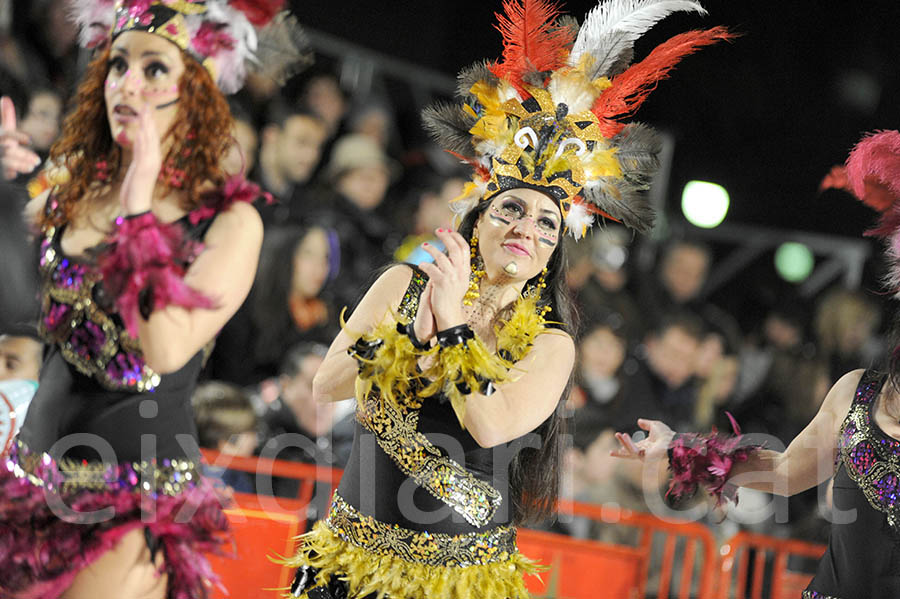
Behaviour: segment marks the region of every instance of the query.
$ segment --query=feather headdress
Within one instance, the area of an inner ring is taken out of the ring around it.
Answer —
[[[156,34],[170,41],[192,56],[208,70],[224,94],[233,93],[241,89],[249,68],[262,70],[275,79],[281,81],[309,61],[304,36],[294,17],[283,11],[284,0],[70,0],[72,18],[80,28],[80,41],[83,47],[95,48],[110,42],[123,32],[135,30]]]
[[[732,37],[723,27],[680,34],[656,48],[646,59],[632,65],[634,41],[659,21],[674,11],[706,12],[698,2],[690,0],[606,0],[591,11],[580,29],[561,17],[558,6],[550,0],[504,0],[497,27],[503,38],[503,53],[500,61],[477,63],[458,74],[458,92],[463,105],[437,105],[424,110],[424,123],[440,145],[476,167],[474,180],[454,202],[454,210],[460,215],[504,190],[520,187],[538,188],[558,200],[568,229],[576,239],[582,237],[598,215],[611,218],[643,232],[653,225],[653,213],[644,195],[658,166],[659,139],[653,130],[643,124],[623,124],[618,120],[632,115],[660,80],[684,57],[702,47]]]
[[[881,217],[878,226],[865,234],[883,238],[890,267],[884,282],[895,298],[900,299],[900,200],[900,137],[900,132],[893,130],[885,130],[868,134],[853,148],[846,162],[846,173],[850,189],[857,198],[880,213]]]

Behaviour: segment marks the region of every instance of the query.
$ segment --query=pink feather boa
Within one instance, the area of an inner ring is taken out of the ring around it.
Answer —
[[[138,324],[142,305],[151,311],[171,305],[187,308],[213,308],[216,303],[184,282],[186,270],[203,248],[202,244],[185,237],[183,227],[178,223],[160,223],[152,213],[147,213],[118,220],[119,226],[109,244],[109,249],[98,256],[98,263],[106,292],[116,299],[116,307],[131,337],[138,336]],[[215,216],[237,202],[251,202],[261,196],[271,202],[271,195],[262,193],[257,185],[240,177],[229,178],[222,189],[207,194],[201,206],[190,213],[188,217],[192,225]]]
[[[854,194],[860,199],[880,212],[885,212],[900,196],[900,131],[887,130],[868,134],[851,151],[846,163],[848,182]],[[878,194],[879,187],[888,192]]]
[[[70,585],[76,575],[110,549],[128,532],[145,526],[160,541],[165,555],[165,569],[168,575],[168,599],[203,599],[217,579],[203,554],[220,553],[228,538],[228,522],[222,510],[224,498],[207,480],[175,496],[160,495],[153,499],[132,490],[81,491],[62,497],[72,511],[90,512],[112,507],[115,515],[107,521],[89,524],[63,520],[55,515],[48,504],[44,489],[14,475],[5,468],[0,468],[0,596],[21,599],[55,599]],[[141,518],[149,506],[156,514],[145,523]]]
[[[714,427],[711,433],[704,434],[692,433],[675,435],[669,447],[669,467],[672,472],[672,476],[666,496],[676,500],[693,495],[701,484],[716,500],[716,506],[720,505],[727,499],[737,503],[737,488],[727,483],[732,468],[735,463],[746,462],[761,446],[741,444],[743,438],[738,425],[731,414],[727,414],[734,430],[734,435],[720,434]]]

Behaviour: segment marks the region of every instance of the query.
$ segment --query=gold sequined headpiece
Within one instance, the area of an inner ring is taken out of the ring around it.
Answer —
[[[81,44],[89,49],[101,46],[127,31],[143,31],[163,37],[186,52],[204,66],[224,93],[233,93],[240,89],[246,77],[248,67],[262,67],[272,78],[281,79],[296,71],[296,67],[306,61],[305,44],[295,19],[281,10],[285,0],[71,0],[74,19],[81,28]],[[260,38],[278,41],[268,44]]]
[[[475,167],[475,178],[451,205],[460,216],[504,190],[525,187],[541,190],[558,201],[568,230],[577,239],[594,223],[595,215],[611,218],[643,232],[653,224],[653,212],[645,196],[658,165],[659,138],[651,128],[641,124],[622,124],[619,119],[632,115],[653,88],[683,56],[730,36],[723,27],[681,34],[658,46],[644,61],[631,65],[634,41],[663,17],[679,9],[706,13],[699,3],[691,0],[605,0],[589,13],[580,29],[574,20],[559,19],[559,8],[548,0],[504,0],[504,14],[496,16],[505,47],[501,61],[478,63],[460,72],[457,93],[463,105],[446,104],[429,107],[424,114],[425,123],[439,144]]]

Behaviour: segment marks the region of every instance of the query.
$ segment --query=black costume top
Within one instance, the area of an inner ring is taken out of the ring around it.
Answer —
[[[840,452],[833,493],[834,517],[829,544],[814,578],[803,595],[804,599],[892,599],[900,597],[900,442],[884,433],[874,420],[876,401],[886,378],[867,370],[859,384],[849,412],[842,425],[840,439]]]
[[[41,372],[39,387],[31,403],[18,438],[20,447],[31,453],[50,453],[54,459],[133,463],[151,460],[195,460],[198,456],[195,425],[190,401],[202,364],[204,351],[199,352],[178,371],[161,377],[145,365],[137,341],[129,336],[112,302],[104,293],[103,285],[91,256],[77,257],[63,255],[60,242],[65,226],[47,231],[41,246],[40,270],[43,279],[41,332],[49,346]],[[214,219],[209,218],[192,225],[187,215],[178,221],[188,238],[200,242]]]
[[[334,599],[342,597],[368,597],[385,591],[390,599],[431,599],[437,597],[477,596],[483,599],[520,599],[528,596],[521,576],[535,571],[537,567],[518,552],[509,499],[508,467],[515,454],[516,443],[483,449],[461,425],[450,403],[434,396],[420,401],[401,401],[399,406],[383,399],[376,387],[365,398],[357,391],[356,425],[353,448],[327,518],[308,532],[297,555],[285,563],[298,568],[291,595],[305,599]],[[416,268],[398,311],[403,320],[414,319],[427,278]]]

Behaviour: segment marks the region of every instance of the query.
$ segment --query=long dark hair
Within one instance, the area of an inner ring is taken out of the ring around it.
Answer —
[[[294,256],[297,249],[306,237],[315,227],[286,226],[267,231],[264,240],[257,274],[249,300],[250,318],[257,333],[251,351],[257,364],[277,363],[290,344],[296,327],[288,309],[288,302],[292,285]]]
[[[564,406],[573,385],[573,376],[570,372],[569,378],[553,414],[534,431],[541,441],[540,448],[524,447],[516,454],[509,471],[512,517],[514,524],[536,523],[553,516],[559,491],[560,466],[567,435],[567,424],[564,415]],[[564,244],[561,239],[548,261],[545,281],[547,286],[542,301],[550,304],[551,310],[546,316],[553,326],[566,332],[574,338],[577,332],[578,316],[565,279],[567,261]],[[471,240],[477,220],[486,210],[491,202],[482,200],[477,207],[468,213],[460,224],[459,232],[467,241]],[[498,318],[503,321],[510,316],[513,305],[509,304],[498,313]],[[540,274],[526,282],[525,290],[536,284]]]

